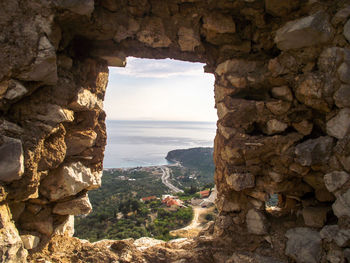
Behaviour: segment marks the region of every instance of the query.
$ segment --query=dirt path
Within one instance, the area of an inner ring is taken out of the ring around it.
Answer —
[[[202,229],[200,220],[200,216],[203,214],[208,212],[208,210],[207,208],[203,208],[199,206],[195,206],[191,207],[193,208],[194,215],[192,220],[190,224],[187,226],[183,228],[171,231],[170,232],[171,235],[176,236],[183,237],[192,238],[198,235],[198,234]]]

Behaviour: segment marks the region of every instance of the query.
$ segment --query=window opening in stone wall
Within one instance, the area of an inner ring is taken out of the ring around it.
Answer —
[[[201,230],[201,226],[215,218],[216,210],[213,203],[216,197],[216,190],[214,185],[213,143],[216,130],[216,111],[214,107],[214,75],[204,73],[203,64],[186,62],[168,59],[158,60],[129,57],[125,68],[109,68],[109,82],[104,103],[104,108],[106,112],[107,142],[104,160],[104,168],[101,188],[88,193],[93,207],[92,213],[84,217],[77,217],[75,221],[76,237],[94,241],[105,239],[117,239],[151,237],[164,240],[191,235],[195,236]],[[192,223],[190,227],[182,228]],[[196,217],[196,222],[191,221]]]

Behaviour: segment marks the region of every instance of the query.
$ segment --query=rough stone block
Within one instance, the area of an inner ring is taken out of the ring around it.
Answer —
[[[293,100],[293,96],[291,91],[289,87],[287,86],[283,86],[279,87],[276,87],[272,88],[271,93],[274,98],[279,99],[285,100],[287,101],[291,101]]]
[[[319,228],[324,226],[325,223],[327,218],[327,213],[332,209],[329,207],[305,207],[302,212],[305,224],[306,225],[311,227],[315,227]]]
[[[329,41],[333,34],[333,29],[328,21],[328,17],[324,12],[319,12],[310,16],[288,22],[281,28],[276,32],[275,42],[278,48],[282,50],[296,49],[321,44]]]
[[[234,33],[236,32],[236,28],[235,23],[230,15],[225,15],[218,13],[212,12],[203,18],[203,28],[219,33]]]
[[[81,88],[78,92],[74,101],[70,103],[69,107],[75,111],[83,111],[97,109],[101,109],[103,108],[103,104],[102,100],[98,99],[96,95],[92,93],[88,90],[83,88]]]
[[[334,192],[338,190],[350,179],[350,175],[347,173],[343,171],[333,171],[333,172],[325,174],[324,176],[324,180],[326,188],[331,192]]]
[[[300,133],[304,135],[308,135],[311,134],[313,127],[313,123],[310,122],[306,120],[304,120],[302,121],[297,123],[293,123],[292,126]]]
[[[0,181],[8,183],[21,178],[24,172],[24,160],[22,144],[21,140],[3,136],[3,143],[0,147]]]
[[[69,215],[64,221],[55,228],[54,233],[57,235],[66,235],[72,237],[74,234],[74,217],[73,215]]]
[[[343,33],[346,39],[350,42],[350,19],[349,19],[344,26],[344,28]]]
[[[327,133],[331,136],[336,137],[334,138],[340,139],[344,138],[349,132],[350,128],[350,108],[345,108],[340,110],[338,114],[327,122],[326,127]]]
[[[255,178],[253,174],[249,173],[233,173],[226,178],[227,183],[229,187],[236,191],[241,191],[245,189],[251,188],[255,186]]]
[[[181,50],[183,51],[187,51],[191,52],[194,51],[195,47],[199,46],[200,45],[199,36],[195,34],[195,32],[190,28],[181,27],[178,32],[178,36],[179,38],[178,42]]]
[[[285,123],[279,121],[275,119],[271,119],[273,120],[269,120],[266,124],[266,127],[265,132],[267,135],[271,135],[280,133],[284,131],[288,128],[288,125]]]
[[[350,218],[350,188],[348,191],[341,195],[337,197],[336,201],[333,203],[332,207],[335,215],[339,218],[343,216],[346,216]]]
[[[79,154],[80,153],[86,149],[92,147],[95,143],[97,136],[96,132],[92,130],[87,130],[85,131],[76,131],[67,135],[65,139],[66,140],[67,150],[67,156]]]
[[[350,85],[341,85],[341,86],[335,93],[333,97],[336,105],[340,108],[349,107],[350,107]]]
[[[288,239],[286,246],[285,255],[289,256],[298,262],[309,263],[316,263],[320,262],[322,247],[321,237],[319,233],[309,228],[297,227],[299,228],[294,228],[287,231],[285,235]]]
[[[69,196],[73,196],[85,189],[89,189],[87,190],[98,188],[101,184],[101,177],[102,173],[93,172],[88,168],[79,162],[75,162],[68,165],[64,165],[53,171],[42,181],[40,188],[40,192],[51,200],[54,201]]]
[[[22,235],[20,236],[25,248],[29,250],[35,248],[36,248],[40,241],[40,238],[38,236],[30,235]]]
[[[266,12],[274,16],[284,16],[288,14],[299,6],[300,2],[299,0],[287,0],[283,1],[277,0],[265,0],[265,8]]]
[[[93,12],[94,8],[94,0],[57,0],[59,1],[55,1],[56,6],[60,8],[70,10],[70,11],[79,15],[86,15],[88,16]]]
[[[338,75],[340,80],[345,83],[350,84],[350,66],[349,62],[343,62],[338,69]]]
[[[268,233],[267,221],[265,216],[264,215],[264,214],[259,211],[254,209],[250,209],[247,214],[246,216],[246,220],[248,232],[253,234],[260,235],[264,235]]]
[[[323,136],[316,139],[311,139],[297,145],[295,149],[296,161],[303,166],[309,166],[317,164],[323,164],[328,161],[330,156],[333,143],[333,139],[327,136]]]
[[[87,195],[83,195],[83,196],[77,198],[69,201],[61,202],[57,203],[54,207],[53,209],[53,213],[61,215],[81,215],[90,213],[92,211],[92,207],[88,197]]]
[[[5,99],[12,100],[17,99],[25,95],[28,91],[20,82],[15,80],[11,80],[8,85],[8,89],[4,97]]]

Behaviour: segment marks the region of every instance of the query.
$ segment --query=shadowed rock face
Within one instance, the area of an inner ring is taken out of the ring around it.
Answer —
[[[213,1],[181,0],[130,0],[24,1],[14,0],[0,2],[0,112],[0,199],[1,203],[0,258],[2,262],[24,262],[27,254],[20,236],[25,240],[32,259],[51,241],[54,235],[72,235],[72,215],[90,212],[90,206],[86,192],[99,186],[106,140],[103,101],[108,80],[108,66],[124,66],[126,56],[149,58],[169,58],[206,63],[205,71],[215,75],[215,100],[218,118],[214,157],[216,167],[215,178],[218,191],[217,204],[219,215],[211,231],[212,238],[218,237],[230,248],[224,253],[217,250],[220,243],[200,241],[196,245],[153,249],[139,257],[152,262],[168,262],[169,249],[180,249],[189,253],[203,251],[197,247],[205,246],[209,254],[203,254],[208,262],[284,262],[289,256],[298,262],[315,262],[326,259],[332,262],[343,262],[349,255],[350,198],[349,200],[350,144],[349,126],[350,122],[349,94],[350,50],[349,36],[350,20],[350,7],[345,0],[330,1],[223,0]],[[274,192],[279,196],[278,210],[265,209],[265,203]],[[86,260],[92,255],[75,251],[69,260]],[[175,258],[181,262],[192,261],[197,255],[181,253]],[[299,245],[304,233],[310,233],[310,248]],[[232,253],[232,248],[251,251],[253,243],[256,254]],[[123,261],[132,260],[123,247]],[[48,247],[57,250],[65,248],[56,244]]]

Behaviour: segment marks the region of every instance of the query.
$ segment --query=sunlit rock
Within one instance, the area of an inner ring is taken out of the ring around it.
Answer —
[[[61,215],[80,215],[87,214],[91,212],[92,208],[91,204],[87,195],[84,195],[69,201],[61,202],[60,202],[55,205],[53,209],[53,213]]]
[[[103,103],[96,95],[92,93],[88,90],[81,87],[76,96],[76,99],[72,102],[71,102],[69,106],[72,110],[77,111],[92,110],[96,108],[97,109],[102,109],[103,107]]]
[[[29,250],[37,247],[40,241],[40,238],[38,236],[30,235],[21,235],[20,237],[23,243],[25,248]]]

